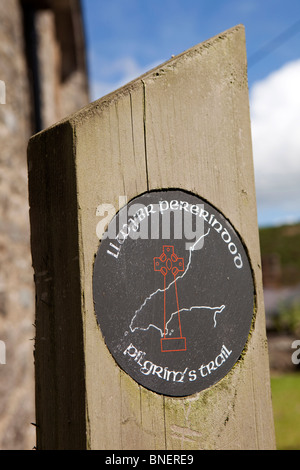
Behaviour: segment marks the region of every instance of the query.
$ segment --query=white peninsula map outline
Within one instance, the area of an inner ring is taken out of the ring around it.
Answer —
[[[191,265],[192,259],[192,255],[195,250],[198,243],[210,233],[210,227],[207,232],[199,237],[193,245],[189,249],[189,259],[186,268],[183,273],[183,274],[177,277],[173,280],[163,289],[159,288],[148,296],[144,301],[140,307],[136,310],[129,326],[131,332],[134,333],[136,330],[147,331],[152,327],[156,329],[160,332],[161,337],[165,336],[169,333],[168,329],[168,325],[171,321],[174,316],[183,312],[205,309],[210,310],[214,313],[213,317],[214,325],[214,329],[217,325],[217,314],[219,314],[225,309],[225,305],[215,307],[207,306],[201,306],[195,305],[188,308],[182,308],[177,311],[177,310],[168,315],[169,318],[165,326],[165,331],[164,331],[156,325],[154,323],[150,323],[147,327],[136,326],[134,327],[133,325],[137,317],[143,314],[143,310],[147,303],[153,299],[158,293],[163,293],[170,289],[170,288],[174,283],[179,281],[184,278],[188,271]]]

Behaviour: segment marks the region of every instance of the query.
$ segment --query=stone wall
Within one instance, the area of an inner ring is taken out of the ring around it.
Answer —
[[[6,103],[0,105],[0,303],[0,340],[6,344],[6,364],[0,364],[0,449],[32,449],[35,445],[35,422],[34,389],[34,297],[33,272],[31,264],[26,151],[29,138],[37,129],[36,116],[34,112],[35,105],[38,105],[43,129],[88,103],[88,89],[85,65],[83,35],[79,4],[77,0],[66,3],[35,1],[32,16],[36,30],[36,42],[31,42],[31,37],[26,36],[24,25],[24,11],[32,2],[15,0],[0,0],[0,80],[4,81],[6,86]],[[58,25],[67,17],[73,17],[74,37],[70,34],[69,43],[64,42]],[[74,54],[74,50],[79,58],[63,75],[62,70],[63,59]],[[28,56],[29,52],[37,57],[38,70],[34,72]],[[39,96],[38,103],[34,102],[34,88],[38,84]],[[39,83],[33,83],[35,77]]]

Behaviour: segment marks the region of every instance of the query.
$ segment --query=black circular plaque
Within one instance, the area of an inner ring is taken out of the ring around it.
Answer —
[[[157,393],[172,396],[187,396],[208,388],[222,379],[232,368],[239,358],[246,344],[252,322],[254,302],[254,286],[251,268],[247,254],[239,236],[227,219],[214,207],[197,196],[181,190],[164,190],[144,193],[131,201],[116,214],[103,235],[94,264],[93,289],[95,311],[99,325],[107,347],[119,366],[141,385]]]

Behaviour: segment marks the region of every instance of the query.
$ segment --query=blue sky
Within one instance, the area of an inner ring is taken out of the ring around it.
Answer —
[[[253,144],[259,224],[263,226],[300,221],[300,0],[108,0],[82,0],[85,20],[88,52],[88,61],[92,100],[100,98],[157,65],[201,42],[238,24],[244,24],[246,31],[246,40],[248,60],[248,74],[253,140]]]

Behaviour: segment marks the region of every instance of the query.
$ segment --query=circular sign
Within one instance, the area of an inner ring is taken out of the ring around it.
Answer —
[[[213,206],[193,194],[179,190],[165,190],[144,193],[131,201],[117,213],[110,223],[102,238],[94,264],[93,289],[95,311],[99,325],[107,347],[119,366],[141,385],[155,392],[171,396],[187,396],[208,388],[223,378],[238,360],[246,344],[252,321],[254,302],[254,286],[251,268],[246,251],[239,236],[225,217]]]

